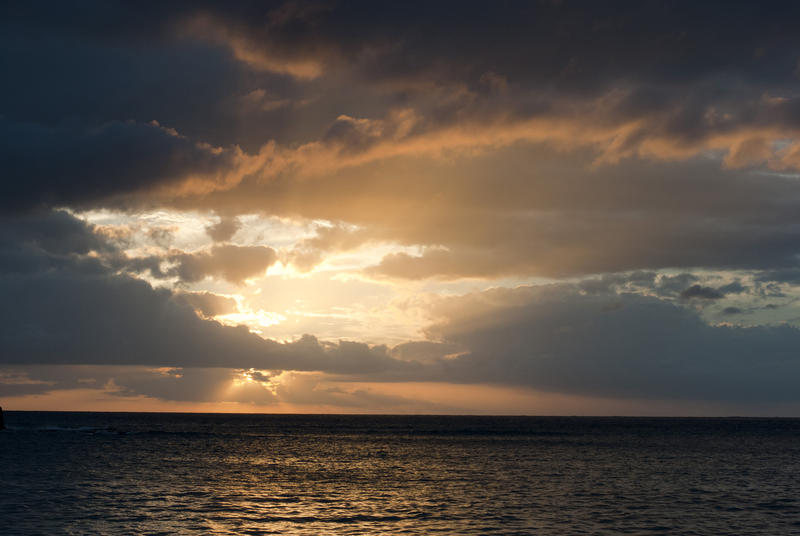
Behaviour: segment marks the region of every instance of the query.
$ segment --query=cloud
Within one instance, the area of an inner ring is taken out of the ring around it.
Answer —
[[[78,267],[87,273],[97,273],[105,270],[101,262],[91,254],[115,256],[119,254],[118,250],[94,232],[94,228],[61,211],[48,211],[17,215],[0,214],[0,274],[25,274],[35,272],[52,272],[73,267]]]
[[[218,223],[207,226],[206,229],[207,234],[216,242],[225,242],[230,240],[241,227],[241,222],[236,218],[228,218],[222,217]]]
[[[457,4],[380,5],[370,2],[175,3],[145,6],[123,0],[103,7],[14,5],[2,21],[5,108],[0,123],[0,285],[4,298],[0,328],[3,362],[192,369],[184,374],[130,372],[112,377],[119,391],[190,397],[193,390],[225,384],[236,370],[294,370],[373,380],[484,382],[603,396],[789,400],[797,336],[790,327],[709,326],[690,306],[705,303],[703,315],[757,317],[765,299],[779,298],[787,316],[798,275],[800,182],[800,99],[796,94],[799,39],[793,25],[800,12],[796,5],[633,4],[613,10],[599,3]],[[391,252],[358,276],[379,279],[382,289],[399,280],[593,277],[574,286],[491,292],[444,301],[430,339],[389,348],[350,341],[330,343],[309,335],[284,345],[207,319],[235,306],[222,295],[159,290],[131,275],[196,284],[207,278],[238,284],[261,275],[278,260],[303,272],[333,255],[377,244]],[[141,207],[217,213],[222,219],[205,230],[214,243],[173,246],[187,238],[164,229],[139,248],[107,227],[92,227],[53,207],[77,210],[112,207],[133,216]],[[257,214],[307,222],[317,234],[286,245],[229,242],[246,234],[238,215]],[[371,400],[374,393],[320,387],[317,401]],[[52,384],[16,374],[7,383],[20,392]],[[274,393],[256,385],[243,399],[269,401]],[[747,284],[707,275],[715,270],[733,271]]]
[[[782,4],[766,13],[741,5],[712,38],[685,21],[717,22],[717,9],[692,6],[635,6],[622,15],[588,4],[478,7],[459,5],[457,18],[450,6],[420,6],[414,10],[355,5],[279,2],[256,6],[211,3],[142,7],[122,1],[98,13],[84,13],[78,22],[58,9],[40,10],[18,6],[7,17],[10,82],[3,97],[16,105],[8,121],[40,130],[65,129],[64,135],[80,140],[90,132],[128,119],[142,125],[155,118],[193,139],[217,147],[247,146],[251,155],[272,139],[288,152],[303,146],[292,162],[303,162],[314,148],[323,148],[312,168],[333,163],[348,165],[398,156],[445,155],[453,151],[475,152],[525,142],[594,149],[596,162],[614,163],[630,157],[681,159],[711,151],[726,152],[729,167],[767,163],[775,169],[792,169],[796,145],[781,148],[779,143],[797,137],[800,103],[787,89],[793,87],[797,43],[786,26],[796,9]],[[230,103],[263,90],[268,86],[278,102],[320,100],[312,111],[283,109],[271,122],[244,116]],[[78,118],[81,128],[60,126],[65,118]],[[564,39],[564,35],[591,35],[591,42]],[[258,74],[263,70],[290,75],[294,80]],[[560,43],[547,54],[538,54],[544,43]],[[41,95],[42,88],[65,87],[64,91]],[[31,84],[30,64],[42,65]],[[158,173],[147,173],[151,182],[163,181]],[[476,35],[496,43],[487,49]],[[631,46],[619,48],[620,38]],[[683,50],[703,51],[688,56]]]
[[[368,271],[371,276],[405,279],[524,276],[561,277],[609,272],[671,268],[786,269],[795,265],[798,244],[795,178],[800,127],[800,101],[793,92],[798,44],[787,24],[797,9],[784,4],[766,11],[739,4],[720,27],[717,10],[706,6],[631,6],[624,15],[587,3],[480,7],[420,6],[413,10],[346,4],[276,2],[258,6],[205,3],[142,7],[122,2],[74,20],[60,11],[15,7],[6,20],[9,81],[0,91],[11,106],[3,118],[5,174],[0,189],[7,211],[42,206],[115,207],[133,211],[142,206],[214,211],[227,216],[209,231],[218,242],[232,239],[236,214],[255,213],[307,220],[323,219],[359,229],[347,241],[321,236],[284,255],[299,270],[310,270],[329,253],[372,242],[418,247],[419,255],[393,254]],[[247,97],[307,105],[241,109]]]
[[[656,272],[640,271],[630,273],[606,274],[598,278],[594,278],[586,279],[578,283],[578,287],[581,291],[592,294],[603,293],[608,293],[614,291],[620,291],[628,287],[655,289],[656,285],[656,279],[658,275]],[[665,281],[670,276],[662,276],[659,279],[659,286],[663,285]],[[694,277],[689,274],[684,275]]]
[[[768,224],[759,225],[726,216],[710,222],[708,216],[643,213],[644,205],[613,210],[533,210],[521,213],[499,209],[494,213],[476,210],[470,215],[465,206],[446,215],[436,214],[427,222],[422,214],[397,232],[432,245],[422,249],[421,254],[390,253],[367,272],[371,275],[403,279],[520,276],[563,277],[610,272],[672,268],[761,269],[793,266],[797,262],[798,236],[795,230]],[[423,237],[423,226],[428,226],[427,239]]]
[[[385,413],[395,410],[423,412],[427,413],[438,412],[448,409],[445,405],[432,403],[408,397],[381,393],[379,389],[359,387],[352,387],[342,383],[334,383],[322,375],[313,373],[285,373],[281,377],[276,389],[276,396],[282,401],[292,404],[303,405],[326,406],[333,408],[342,408],[370,412],[381,411]]]
[[[657,294],[661,296],[672,297],[679,295],[685,288],[698,280],[698,276],[685,272],[674,275],[665,275],[659,278],[656,288]]]
[[[755,280],[758,282],[800,283],[800,268],[786,268],[784,269],[764,271],[756,275]]]
[[[284,262],[289,263],[301,271],[309,271],[323,260],[325,254],[329,252],[344,252],[360,247],[371,240],[371,233],[365,229],[355,228],[339,223],[329,226],[317,226],[315,236],[302,240],[285,253]]]
[[[285,372],[268,374],[264,371],[220,368],[195,368],[116,366],[14,366],[0,368],[0,387],[7,398],[49,395],[56,399],[66,393],[89,392],[96,398],[107,397],[114,399],[135,401],[135,407],[145,403],[146,398],[169,402],[209,403],[231,407],[230,403],[242,404],[237,409],[269,408],[284,410],[288,407],[333,411],[434,413],[453,412],[456,408],[444,404],[393,394],[386,384],[367,384],[338,381],[325,374],[312,372]],[[23,403],[27,400],[17,398],[14,402]]]
[[[0,119],[0,136],[3,140],[0,161],[4,176],[0,184],[0,207],[7,211],[35,207],[68,206],[82,206],[124,194],[131,194],[172,183],[179,183],[195,177],[202,177],[214,181],[220,179],[233,165],[237,155],[235,150],[220,150],[190,141],[159,125],[128,122],[111,122],[98,127],[86,128],[68,126],[49,127]]]
[[[705,6],[631,7],[623,15],[585,3],[570,5],[493,6],[491,10],[460,4],[455,18],[451,6],[420,6],[414,10],[375,9],[367,4],[335,5],[310,3],[299,9],[292,2],[259,10],[207,7],[201,17],[184,14],[188,33],[227,45],[237,58],[254,67],[292,75],[300,79],[347,80],[352,99],[369,100],[371,111],[382,104],[381,113],[363,119],[341,114],[328,133],[362,151],[372,147],[384,152],[410,152],[410,145],[436,152],[448,143],[481,145],[482,131],[492,131],[499,145],[514,140],[539,140],[545,131],[551,141],[601,145],[599,162],[615,162],[628,157],[682,158],[715,148],[727,152],[726,165],[735,167],[767,162],[777,170],[790,166],[794,158],[777,152],[773,142],[797,136],[799,102],[786,91],[794,82],[797,43],[782,17],[796,15],[795,8],[780,4],[769,15],[741,5],[711,39],[702,29],[719,22],[717,10]],[[427,134],[402,148],[377,147],[382,123],[374,117],[387,114],[393,99],[381,103],[378,96],[389,93],[427,119]],[[552,42],[560,44],[545,55],[535,53]],[[774,29],[768,32],[751,23],[755,18]],[[565,34],[591,36],[591,41],[564,38]],[[519,122],[503,121],[498,130],[498,118],[519,118]],[[684,50],[703,50],[688,57]],[[686,21],[706,21],[697,27]],[[620,49],[620,38],[630,45]]]
[[[281,133],[290,119],[278,113],[253,113],[243,114],[236,104],[240,97],[261,87],[267,87],[281,98],[291,100],[290,88],[280,76],[255,72],[232,58],[230,52],[217,44],[180,36],[175,30],[178,19],[184,19],[183,9],[190,6],[170,5],[144,7],[126,1],[109,3],[99,10],[92,6],[16,6],[8,11],[3,21],[2,54],[7,75],[0,92],[3,102],[14,103],[3,110],[4,117],[12,121],[34,123],[49,127],[77,124],[95,128],[109,122],[130,120],[144,124],[155,119],[192,139],[205,141],[214,146],[238,145],[255,148],[272,138],[282,138]]]
[[[208,277],[224,280],[240,286],[245,280],[264,276],[268,268],[278,261],[278,254],[274,249],[266,246],[239,246],[231,244],[223,244],[200,250],[189,252],[172,249],[168,253],[141,257],[131,257],[120,253],[103,259],[109,267],[135,275],[147,274],[158,279],[166,279],[177,278],[180,283],[196,283]]]
[[[473,382],[480,381],[522,385],[562,393],[647,399],[719,400],[756,402],[797,401],[798,395],[790,379],[800,371],[800,355],[794,350],[800,342],[800,331],[792,327],[737,327],[709,325],[692,310],[655,298],[632,294],[588,295],[579,293],[566,284],[534,288],[500,289],[443,300],[439,306],[440,321],[429,328],[430,336],[465,349],[463,355],[441,362],[441,373],[454,381]]]
[[[192,368],[124,366],[83,366],[79,365],[23,366],[5,367],[5,372],[0,374],[0,384],[7,396],[34,395],[83,389],[89,389],[108,393],[116,397],[136,397],[145,396],[168,401],[207,402],[240,402],[263,405],[276,403],[276,398],[272,391],[258,382],[245,382],[241,370],[220,368]]]
[[[478,3],[438,4],[420,4],[411,9],[373,5],[366,1],[343,4],[285,2],[254,8],[243,6],[205,4],[206,22],[224,35],[232,48],[245,45],[265,61],[265,68],[282,59],[288,66],[273,66],[301,77],[318,73],[291,70],[289,65],[315,62],[329,69],[356,69],[370,81],[408,85],[425,77],[439,83],[474,76],[477,82],[485,72],[495,72],[531,84],[547,80],[563,91],[578,91],[607,84],[628,74],[633,80],[652,79],[664,84],[695,80],[712,73],[749,78],[761,77],[774,83],[790,79],[796,58],[786,51],[796,44],[787,21],[797,14],[794,7],[780,2],[766,12],[744,4],[736,4],[723,22],[715,5],[663,6],[659,4],[631,5],[622,13],[589,3],[538,3],[527,5],[494,6],[489,10]],[[546,54],[540,53],[544,43],[561,43]],[[714,22],[718,23],[712,36],[705,30]],[[257,62],[256,58],[241,57],[245,61]],[[696,52],[690,57],[685,56],[688,49]],[[582,37],[566,40],[565,35]]]
[[[175,292],[174,299],[179,302],[184,302],[200,313],[204,317],[210,318],[219,315],[223,315],[237,312],[238,310],[236,301],[232,298],[208,292],[187,292]]]
[[[104,272],[86,273],[72,269],[56,272],[41,272],[21,274],[3,274],[0,283],[5,298],[0,315],[0,336],[3,348],[1,359],[4,364],[42,364],[143,365],[154,367],[214,367],[292,370],[318,370],[336,373],[365,374],[392,368],[403,368],[405,364],[388,356],[385,348],[345,341],[335,344],[323,343],[309,335],[291,343],[280,343],[262,338],[249,332],[244,326],[228,327],[198,317],[183,295],[175,299],[170,291],[154,289],[143,281]]]
[[[57,211],[45,211],[23,214],[0,214],[0,246],[7,255],[13,250],[29,252],[31,256],[48,254],[54,257],[64,258],[76,255],[85,255],[93,252],[114,253],[116,248],[96,232],[97,228],[79,220],[66,212]]]
[[[243,326],[231,327],[201,318],[194,312],[197,308],[207,316],[233,306],[228,299],[208,293],[173,292],[166,289],[155,289],[144,281],[116,273],[113,267],[117,252],[105,244],[92,227],[63,212],[46,212],[7,219],[0,236],[0,286],[4,299],[0,305],[0,363],[20,365],[94,365],[301,370],[356,374],[409,366],[404,362],[391,358],[384,347],[374,347],[354,342],[324,343],[309,335],[285,344],[261,338]],[[266,268],[266,261],[274,261],[275,253],[269,248],[216,246],[182,267],[190,279],[205,274],[216,274],[236,280]],[[107,251],[113,263],[108,264],[98,251]]]
[[[171,400],[201,400],[200,387],[222,400],[272,403],[275,393],[270,378],[279,371],[317,371],[340,381],[403,382],[440,382],[516,386],[557,393],[620,399],[703,400],[764,403],[798,401],[792,378],[800,371],[800,360],[794,351],[800,342],[800,330],[786,326],[737,327],[711,325],[679,301],[630,292],[623,289],[654,289],[661,283],[692,281],[686,274],[671,279],[646,273],[608,274],[606,287],[565,284],[498,289],[434,300],[430,314],[434,321],[427,329],[428,341],[411,341],[391,348],[351,341],[327,342],[308,335],[286,344],[260,338],[243,327],[229,327],[201,318],[195,312],[233,305],[226,299],[206,293],[174,293],[116,273],[92,256],[92,229],[62,212],[16,222],[19,237],[33,237],[45,226],[52,241],[38,243],[27,239],[2,242],[0,258],[15,261],[0,264],[0,289],[5,297],[0,308],[0,338],[3,347],[4,383],[20,394],[81,387],[79,369],[59,378],[57,366],[146,367],[152,371],[107,372],[90,376],[96,387],[112,381],[121,394],[142,393]],[[327,387],[316,393],[278,394],[297,403],[365,404],[372,394]],[[237,394],[219,391],[250,368],[256,385]],[[59,254],[60,236],[77,236],[85,254]],[[53,375],[24,373],[33,365],[55,366]],[[735,293],[740,289],[731,283],[719,287]],[[40,260],[19,263],[22,256]],[[218,373],[204,369],[226,369]]]
[[[266,269],[277,261],[277,255],[274,249],[264,246],[245,246],[224,245],[213,246],[210,250],[196,253],[181,253],[169,256],[170,261],[178,263],[176,267],[172,269],[167,273],[176,275],[184,282],[197,282],[208,276],[220,277],[232,283],[240,284],[246,279],[259,276],[263,276]]]
[[[716,300],[724,297],[724,293],[716,289],[709,287],[698,285],[693,285],[687,288],[680,293],[680,298],[687,300],[695,299],[708,300]]]
[[[241,373],[235,370],[215,368],[145,369],[129,367],[106,372],[116,389],[113,393],[117,396],[132,396],[143,395],[164,400],[202,402],[208,401],[219,402],[241,402],[260,405],[274,404],[277,400],[273,392],[258,382],[250,382],[231,388],[235,381],[243,379]]]
[[[323,68],[321,59],[300,51],[294,52],[292,47],[274,46],[269,38],[273,34],[281,31],[282,27],[293,22],[306,22],[308,15],[316,12],[315,3],[308,3],[305,8],[298,8],[294,2],[287,2],[283,5],[270,10],[266,5],[262,13],[262,28],[251,27],[249,32],[241,32],[241,23],[245,21],[225,20],[206,13],[186,14],[186,19],[179,24],[179,32],[226,45],[233,53],[234,57],[254,69],[289,75],[302,79],[313,79],[322,74]],[[268,15],[264,21],[263,14]]]

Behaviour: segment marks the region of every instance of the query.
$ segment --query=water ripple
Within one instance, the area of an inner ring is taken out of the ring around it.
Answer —
[[[453,417],[365,417],[6,413],[10,429],[0,434],[0,462],[3,468],[0,504],[3,534],[337,534],[478,535],[647,534],[725,535],[800,534],[800,502],[795,491],[800,475],[800,421],[759,419],[560,419]]]

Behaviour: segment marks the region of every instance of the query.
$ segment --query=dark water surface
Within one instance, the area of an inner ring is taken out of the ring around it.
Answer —
[[[800,419],[681,419],[371,416],[313,416],[6,412],[7,431],[0,432],[0,534],[407,534],[524,535],[619,534],[800,535]]]

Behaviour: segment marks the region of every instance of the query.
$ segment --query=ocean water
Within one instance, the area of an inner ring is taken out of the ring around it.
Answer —
[[[690,419],[264,415],[6,412],[7,430],[0,432],[0,534],[273,534],[296,535],[354,534],[564,535],[583,534],[779,535],[800,534],[800,419]]]

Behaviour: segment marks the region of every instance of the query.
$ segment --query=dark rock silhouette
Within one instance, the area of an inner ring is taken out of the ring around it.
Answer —
[[[2,407],[0,407],[0,430],[6,429],[5,428],[4,423],[3,412]]]

